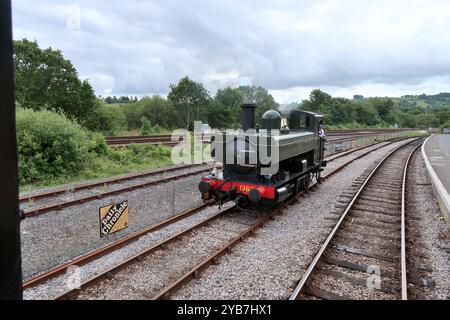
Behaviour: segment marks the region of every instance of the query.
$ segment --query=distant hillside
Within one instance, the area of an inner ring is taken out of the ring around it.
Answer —
[[[420,95],[406,95],[399,98],[391,98],[394,102],[395,106],[401,109],[406,108],[413,108],[418,107],[424,109],[430,108],[437,109],[446,108],[450,107],[450,93],[440,93],[435,95],[428,95],[424,94]]]

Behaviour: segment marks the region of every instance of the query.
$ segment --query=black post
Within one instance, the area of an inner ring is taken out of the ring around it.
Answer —
[[[16,143],[15,111],[12,36],[11,0],[1,0],[0,3],[0,148],[1,152],[0,159],[0,299],[22,299],[22,289],[20,233],[20,220],[18,212],[18,185]]]

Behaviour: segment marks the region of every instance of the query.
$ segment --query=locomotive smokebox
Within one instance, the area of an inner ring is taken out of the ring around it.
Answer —
[[[246,103],[241,105],[242,113],[241,119],[242,123],[241,123],[243,131],[247,131],[249,129],[255,129],[255,110],[258,106],[255,104]]]

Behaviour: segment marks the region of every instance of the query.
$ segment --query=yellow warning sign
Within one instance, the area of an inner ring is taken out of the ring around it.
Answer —
[[[128,200],[120,203],[106,206],[99,208],[100,232],[100,236],[103,237],[126,228],[128,225]]]

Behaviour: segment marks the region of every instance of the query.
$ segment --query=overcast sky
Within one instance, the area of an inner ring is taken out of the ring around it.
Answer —
[[[340,0],[277,0],[225,0],[209,1],[201,0],[163,0],[159,1],[129,0],[89,1],[13,0],[14,39],[37,40],[41,47],[52,47],[62,50],[64,56],[72,61],[82,78],[88,78],[98,95],[126,95],[167,94],[169,85],[186,75],[204,84],[211,94],[221,87],[251,84],[260,85],[268,89],[280,103],[304,100],[313,88],[320,88],[334,95],[350,97],[354,94],[369,96],[399,96],[404,94],[437,93],[450,90],[450,1],[379,0],[375,1]]]

